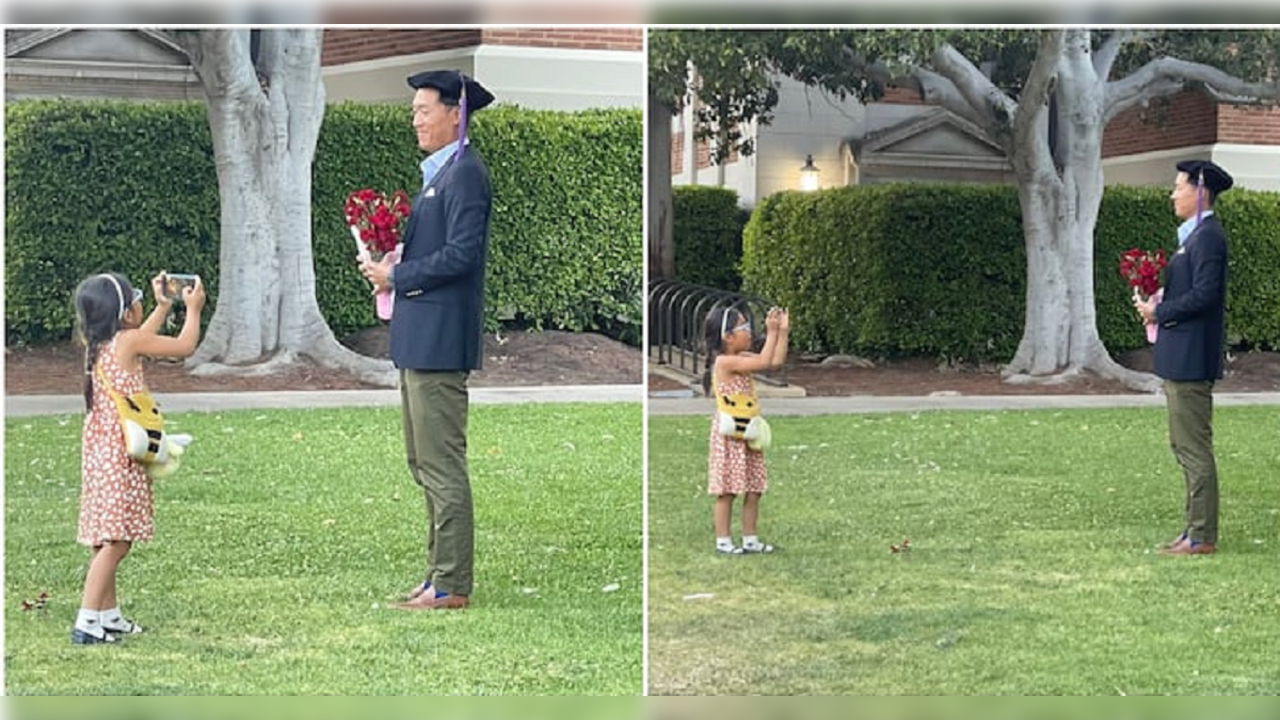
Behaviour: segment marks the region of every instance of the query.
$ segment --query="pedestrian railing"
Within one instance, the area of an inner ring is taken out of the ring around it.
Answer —
[[[721,308],[732,307],[742,314],[752,326],[757,350],[763,343],[766,335],[764,321],[768,311],[774,304],[763,297],[672,280],[659,279],[650,281],[648,299],[648,350],[650,362],[701,378],[706,363],[705,324],[708,314]],[[755,374],[756,379],[767,384],[781,386],[787,385],[785,369],[779,368],[768,372]]]

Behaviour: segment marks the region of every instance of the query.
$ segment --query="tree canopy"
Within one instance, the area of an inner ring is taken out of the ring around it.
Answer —
[[[713,158],[722,161],[735,151],[747,156],[753,152],[752,140],[735,130],[724,136],[719,129],[725,125],[737,127],[753,121],[768,125],[778,100],[777,77],[786,76],[842,99],[853,97],[863,102],[881,98],[887,85],[907,86],[945,104],[947,94],[966,91],[939,73],[970,64],[991,84],[984,91],[997,121],[1010,122],[1009,105],[1018,103],[1025,92],[1037,57],[1049,62],[1043,50],[1062,31],[1026,29],[833,29],[817,30],[777,29],[672,29],[651,31],[649,43],[649,88],[654,97],[676,111],[685,105],[691,87],[700,99],[695,131],[699,139],[729,140],[731,144],[713,148]],[[1132,106],[1186,88],[1203,87],[1228,101],[1251,102],[1279,95],[1280,29],[1182,30],[1103,30],[1086,31],[1090,53],[1102,79],[1113,82],[1117,109],[1104,119]],[[1138,98],[1130,88],[1151,86],[1157,93]]]

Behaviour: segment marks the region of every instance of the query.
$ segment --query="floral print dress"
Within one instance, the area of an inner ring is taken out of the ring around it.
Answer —
[[[154,532],[154,506],[152,482],[142,466],[127,455],[116,408],[95,369],[91,410],[86,414],[82,437],[82,478],[81,501],[78,529],[78,543],[97,548],[106,541],[138,541],[151,539]],[[114,340],[100,349],[96,361],[116,391],[127,395],[142,391],[146,387],[141,369],[130,371],[121,366],[116,356]]]
[[[717,418],[713,413],[710,431],[708,468],[708,493],[712,495],[733,494],[738,495],[749,492],[764,493],[767,489],[767,476],[764,456],[762,452],[749,448],[746,442],[720,434],[716,428]],[[716,373],[715,390],[717,394],[753,394],[754,390],[751,376],[738,373]]]

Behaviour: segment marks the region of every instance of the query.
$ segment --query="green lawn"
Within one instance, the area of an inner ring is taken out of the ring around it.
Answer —
[[[477,518],[477,576],[472,608],[462,613],[404,613],[385,606],[423,577],[425,502],[406,469],[398,408],[174,414],[173,429],[196,435],[180,473],[157,482],[156,540],[138,546],[122,566],[118,585],[124,611],[150,630],[114,646],[73,646],[69,640],[89,552],[75,543],[80,479],[80,416],[7,419],[5,442],[5,684],[9,694],[397,694],[414,693],[637,694],[642,684],[642,621],[641,404],[476,406],[472,409],[469,453]],[[22,610],[22,602],[46,591],[51,599],[44,610]]]
[[[705,493],[707,417],[652,417],[649,430],[649,680],[651,693],[1052,694],[1277,694],[1280,688],[1280,407],[1218,408],[1215,427],[1222,497],[1219,554],[1209,557],[1167,557],[1154,550],[1182,528],[1182,477],[1168,448],[1164,410],[940,412],[771,419],[775,445],[769,456],[771,490],[762,503],[761,537],[782,548],[772,556],[715,556],[709,498]],[[890,552],[906,538],[913,545],[909,553]]]

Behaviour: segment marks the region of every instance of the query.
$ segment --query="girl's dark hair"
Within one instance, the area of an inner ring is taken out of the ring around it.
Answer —
[[[103,344],[110,341],[120,329],[123,311],[129,307],[123,303],[132,304],[133,288],[127,279],[119,273],[90,275],[77,286],[74,296],[77,319],[77,336],[85,346],[85,366],[84,396],[87,412],[92,406],[94,370],[99,352]],[[111,278],[119,285],[119,293],[116,285]]]
[[[726,327],[732,329],[742,322],[742,314],[733,307],[725,307],[712,310],[707,316],[704,326],[704,334],[706,353],[706,359],[704,371],[702,378],[702,386],[706,395],[710,397],[711,391],[713,370],[716,359],[722,348],[723,331]],[[732,316],[726,321],[725,316],[731,312]]]

